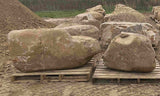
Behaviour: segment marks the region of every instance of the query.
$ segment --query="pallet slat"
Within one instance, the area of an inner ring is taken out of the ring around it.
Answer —
[[[103,65],[105,64],[100,63],[102,64],[97,65],[96,69],[93,75],[93,84],[95,80],[109,80],[114,79],[112,80],[117,80],[117,82],[120,82],[120,80],[132,80],[136,79],[139,84],[141,80],[150,80],[155,79],[153,80],[157,79],[155,80],[160,80],[160,68],[159,64],[157,64],[155,70],[152,71],[154,72],[144,73],[128,72],[113,70],[110,69],[105,66]]]

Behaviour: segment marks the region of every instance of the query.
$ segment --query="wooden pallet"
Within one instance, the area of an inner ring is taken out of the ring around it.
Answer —
[[[30,81],[37,81],[35,80],[40,81],[89,81],[90,79],[93,68],[92,66],[93,64],[93,60],[91,60],[88,64],[83,66],[83,67],[76,68],[74,69],[60,70],[46,71],[40,72],[24,73],[20,72],[12,74],[12,81],[17,82],[21,82],[25,81],[23,82]]]
[[[142,81],[151,81],[151,80],[155,81],[155,80],[157,81],[158,80],[159,82],[160,78],[160,67],[158,63],[154,71],[149,73],[142,73],[128,72],[113,70],[109,69],[105,66],[103,65],[105,64],[101,64],[97,65],[97,66],[95,70],[95,74],[94,72],[92,79],[92,82],[95,83],[99,80],[100,82],[101,80],[105,81],[121,83],[119,82],[127,80],[126,81],[128,82],[133,81],[133,80],[137,82],[138,83],[140,83]]]

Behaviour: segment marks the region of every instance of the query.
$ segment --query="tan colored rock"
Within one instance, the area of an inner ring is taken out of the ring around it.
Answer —
[[[106,22],[111,21],[115,21],[119,22],[123,21],[128,22],[142,22],[140,23],[144,22],[142,23],[147,22],[149,22],[147,18],[141,13],[137,11],[136,10],[129,7],[121,4],[117,4],[115,7],[115,10],[110,14],[106,14],[105,18],[104,16],[104,21]]]
[[[101,22],[103,21],[104,16],[101,14],[97,12],[91,11],[92,12],[87,12],[79,14],[76,16],[75,15],[75,19],[79,20],[77,21],[87,20],[91,20],[95,19]]]
[[[99,30],[101,22],[95,19],[92,20],[83,20],[78,22],[79,24],[86,25],[91,25],[96,26]]]
[[[49,22],[55,25],[58,25],[64,23],[70,23],[74,21],[74,18],[45,18],[44,21]]]
[[[126,22],[106,22],[102,24],[101,25],[101,33],[102,31],[101,35],[102,33],[101,38],[101,44],[104,49],[106,49],[106,48],[109,44],[112,39],[116,36],[122,32],[126,32],[137,33],[147,36],[150,39],[153,46],[157,46],[159,39],[159,30],[158,30],[151,25],[152,24],[146,23],[142,23]]]
[[[57,25],[66,24],[74,24],[87,25],[93,25],[97,27],[98,29],[100,26],[101,22],[95,19],[83,20],[79,20],[76,18],[45,18],[44,20],[47,22],[54,23],[52,24],[59,26]]]
[[[154,19],[158,19],[156,20],[160,21],[160,6],[154,6],[152,10],[152,11],[154,15]]]
[[[86,12],[97,12],[102,14],[103,15],[107,14],[106,13],[102,6],[103,5],[97,5],[97,6],[87,9]]]
[[[99,31],[100,30],[96,27],[92,25],[81,25],[74,23],[63,23],[65,24],[61,24],[58,26],[54,28],[56,29],[63,30],[73,36],[88,36],[94,38],[98,40],[99,38],[99,33],[100,35]]]
[[[73,68],[85,65],[94,55],[100,51],[100,47],[98,42],[97,40],[90,37],[82,36],[71,36],[67,33],[61,30],[53,29],[27,29],[25,30],[18,30],[12,31],[8,34],[9,46],[11,57],[12,57],[14,62],[14,66],[21,71],[26,72],[28,72],[45,70],[64,69]]]
[[[111,43],[106,51],[105,51],[103,59],[104,59],[105,64],[108,68],[125,71],[143,72],[150,72],[154,70],[156,66],[155,61],[155,54],[154,49],[153,49],[150,41],[146,36],[134,33],[121,33],[112,40]]]

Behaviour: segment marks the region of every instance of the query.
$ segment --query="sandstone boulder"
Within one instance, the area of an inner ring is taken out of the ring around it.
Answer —
[[[91,25],[96,26],[99,30],[100,28],[100,26],[101,22],[95,19],[91,20],[86,20],[78,21],[77,23],[84,25]]]
[[[88,36],[94,38],[98,40],[99,38],[99,29],[96,27],[92,25],[82,25],[74,23],[65,23],[61,24],[58,26],[54,28],[56,29],[63,30],[70,34],[70,35],[75,36]]]
[[[152,11],[154,15],[154,19],[158,19],[156,20],[160,21],[160,6],[154,6],[152,10]]]
[[[106,12],[105,11],[102,6],[103,5],[97,5],[97,6],[90,8],[85,11],[90,12],[97,12],[103,14],[101,15],[105,15]]]
[[[100,46],[97,40],[90,37],[82,36],[71,36],[67,33],[61,30],[55,29],[28,29],[24,30],[18,30],[12,31],[8,34],[9,46],[11,57],[12,57],[14,62],[14,66],[21,71],[26,72],[39,71],[44,70],[65,69],[78,67],[86,64],[94,55],[100,51]]]
[[[92,11],[91,12],[87,12],[79,14],[76,16],[75,15],[75,19],[79,20],[77,21],[87,20],[91,20],[95,19],[101,22],[103,21],[104,16],[100,13]]]
[[[105,22],[110,21],[114,21],[121,22],[119,21],[132,22],[142,22],[140,23],[144,22],[148,22],[148,19],[141,13],[127,6],[121,4],[117,4],[115,7],[115,10],[110,14],[106,14],[104,18],[104,20]]]
[[[157,46],[159,39],[159,30],[158,30],[151,25],[152,24],[146,23],[142,23],[126,22],[106,22],[102,24],[101,23],[101,28],[100,26],[102,34],[101,36],[101,40],[100,42],[103,48],[106,49],[106,48],[112,39],[116,36],[122,32],[126,32],[137,33],[147,36],[150,39],[153,46]]]
[[[64,23],[70,23],[74,21],[74,18],[45,18],[44,21],[51,23],[55,25],[58,25]]]
[[[108,48],[105,52],[103,57],[105,64],[108,68],[125,71],[143,72],[150,72],[156,67],[155,60],[155,54],[154,49],[153,49],[150,41],[146,36],[134,33],[121,33],[112,40],[111,43]]]

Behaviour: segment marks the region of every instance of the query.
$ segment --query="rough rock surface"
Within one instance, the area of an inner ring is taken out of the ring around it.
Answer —
[[[142,22],[140,23],[144,22],[142,23],[147,22],[148,22],[147,18],[142,14],[134,9],[131,8],[127,6],[121,4],[117,4],[115,7],[115,10],[110,14],[106,14],[104,18],[104,20],[105,22],[110,21],[118,21],[133,22]]]
[[[108,48],[105,52],[103,57],[105,64],[108,68],[120,70],[125,71],[146,72],[151,72],[155,67],[156,66],[155,61],[155,54],[154,49],[153,49],[150,41],[146,36],[134,33],[121,33],[112,40],[111,43]]]
[[[97,5],[97,6],[90,8],[85,11],[90,12],[97,12],[102,14],[103,15],[107,14],[106,13],[102,6],[103,5]]]
[[[74,18],[45,18],[44,21],[49,22],[55,25],[59,25],[63,23],[69,23],[73,22]]]
[[[160,6],[154,6],[152,10],[152,11],[154,15],[154,19],[156,19],[160,21]]]
[[[87,36],[92,37],[98,40],[99,38],[99,33],[100,35],[99,31],[100,30],[96,27],[92,25],[82,25],[74,23],[65,23],[61,24],[59,26],[55,27],[55,29],[64,30],[68,33],[73,36]]]
[[[158,30],[151,25],[152,24],[146,23],[142,23],[126,22],[106,22],[102,24],[101,25],[101,33],[102,31],[101,35],[102,33],[101,38],[101,44],[104,49],[106,49],[107,46],[114,37],[122,32],[126,32],[137,33],[142,34],[148,37],[151,41],[153,46],[157,46],[159,39],[159,30]]]
[[[79,14],[76,16],[75,15],[75,19],[79,20],[77,21],[87,20],[91,20],[95,19],[101,22],[103,21],[104,16],[100,13],[92,11],[91,12],[87,12]]]
[[[26,72],[56,69],[64,69],[78,67],[83,65],[87,63],[94,55],[100,51],[100,46],[97,40],[89,37],[83,36],[71,36],[67,33],[62,31],[63,30],[51,29],[27,29],[25,30],[18,30],[12,31],[8,34],[9,46],[11,57],[12,57],[14,62],[14,66],[21,71]]]
[[[86,20],[78,21],[77,23],[84,25],[91,25],[96,26],[99,30],[100,28],[100,26],[101,22],[95,19],[91,19],[93,20]]]

